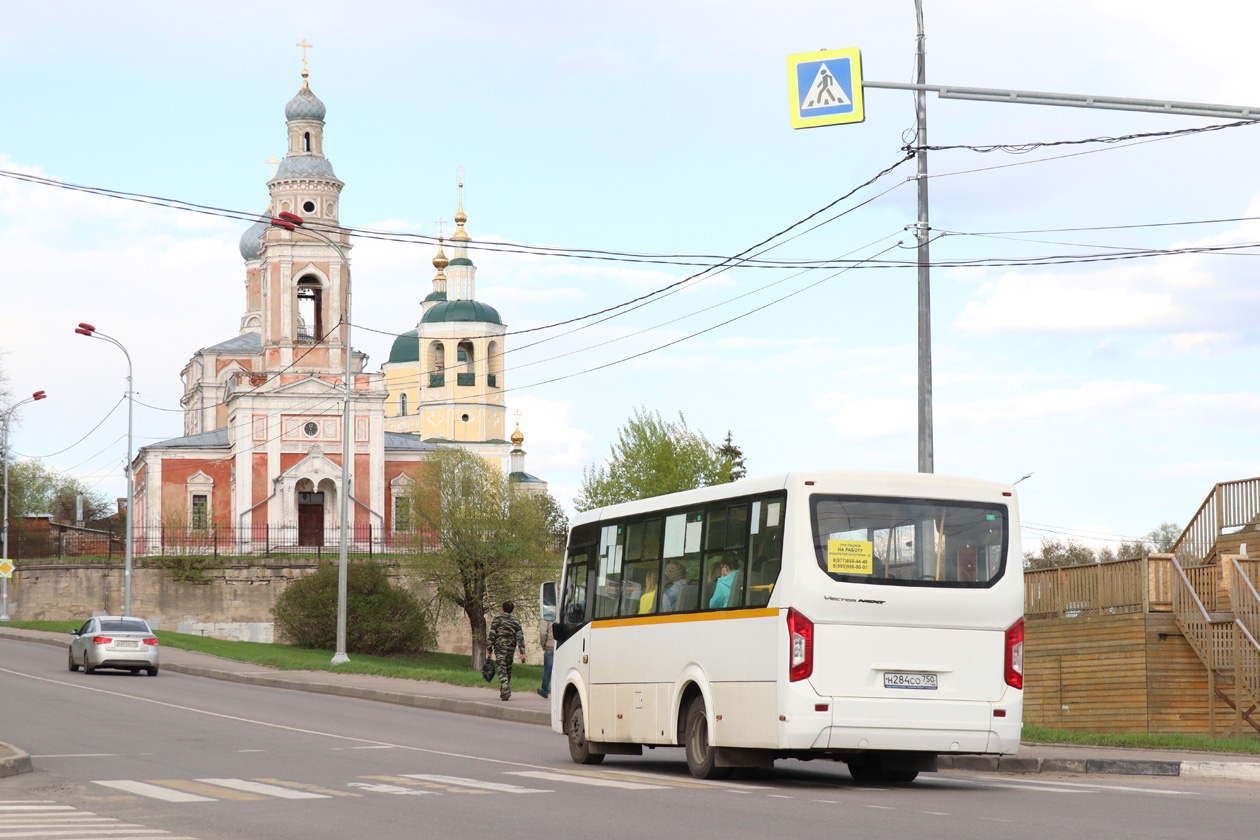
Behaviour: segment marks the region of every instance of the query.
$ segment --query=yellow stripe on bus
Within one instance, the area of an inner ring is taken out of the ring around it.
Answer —
[[[762,608],[708,612],[638,616],[618,619],[597,620],[592,622],[592,628],[597,629],[615,627],[688,622],[724,620],[778,616],[779,612],[778,608]]]

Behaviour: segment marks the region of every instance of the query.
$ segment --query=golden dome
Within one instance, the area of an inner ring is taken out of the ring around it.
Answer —
[[[437,270],[440,275],[448,265],[450,261],[445,255],[442,246],[442,240],[439,238],[439,247],[436,256],[433,258],[432,263]]]
[[[510,439],[514,446],[519,447],[523,444],[525,438],[519,429],[519,421],[517,427],[513,434],[511,435]]]

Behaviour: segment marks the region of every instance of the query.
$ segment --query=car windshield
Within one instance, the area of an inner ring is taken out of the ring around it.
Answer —
[[[1007,548],[1007,509],[1004,505],[940,500],[816,495],[811,497],[811,519],[817,563],[835,581],[934,587],[988,587],[1004,573]]]
[[[101,630],[105,632],[128,633],[149,633],[150,631],[146,623],[142,621],[134,620],[103,620],[101,623]]]

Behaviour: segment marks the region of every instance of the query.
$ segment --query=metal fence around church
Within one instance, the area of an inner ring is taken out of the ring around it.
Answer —
[[[266,524],[236,528],[216,525],[205,528],[154,526],[135,528],[134,555],[138,561],[151,557],[190,556],[230,560],[234,558],[250,561],[266,558],[308,557],[314,559],[339,556],[341,532],[340,526],[318,528],[300,527],[296,524]],[[357,557],[415,554],[434,548],[417,533],[392,531],[375,524],[355,524],[349,529],[348,553]],[[25,562],[53,561],[83,563],[108,563],[121,561],[124,551],[122,540],[116,538],[94,550],[66,551],[63,543],[46,539],[32,539],[22,546],[20,556]]]

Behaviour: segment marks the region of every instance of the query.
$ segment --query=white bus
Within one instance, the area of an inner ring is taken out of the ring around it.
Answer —
[[[934,770],[939,754],[1014,754],[1022,731],[1023,593],[1017,505],[1013,486],[931,475],[880,473],[792,473],[653,498],[580,513],[571,529],[560,592],[551,698],[552,730],[567,735],[573,761],[592,765],[608,754],[642,754],[642,747],[684,746],[689,772],[700,778],[725,778],[733,767],[770,765],[775,758],[827,758],[845,762],[857,781],[912,781],[918,772]]]

